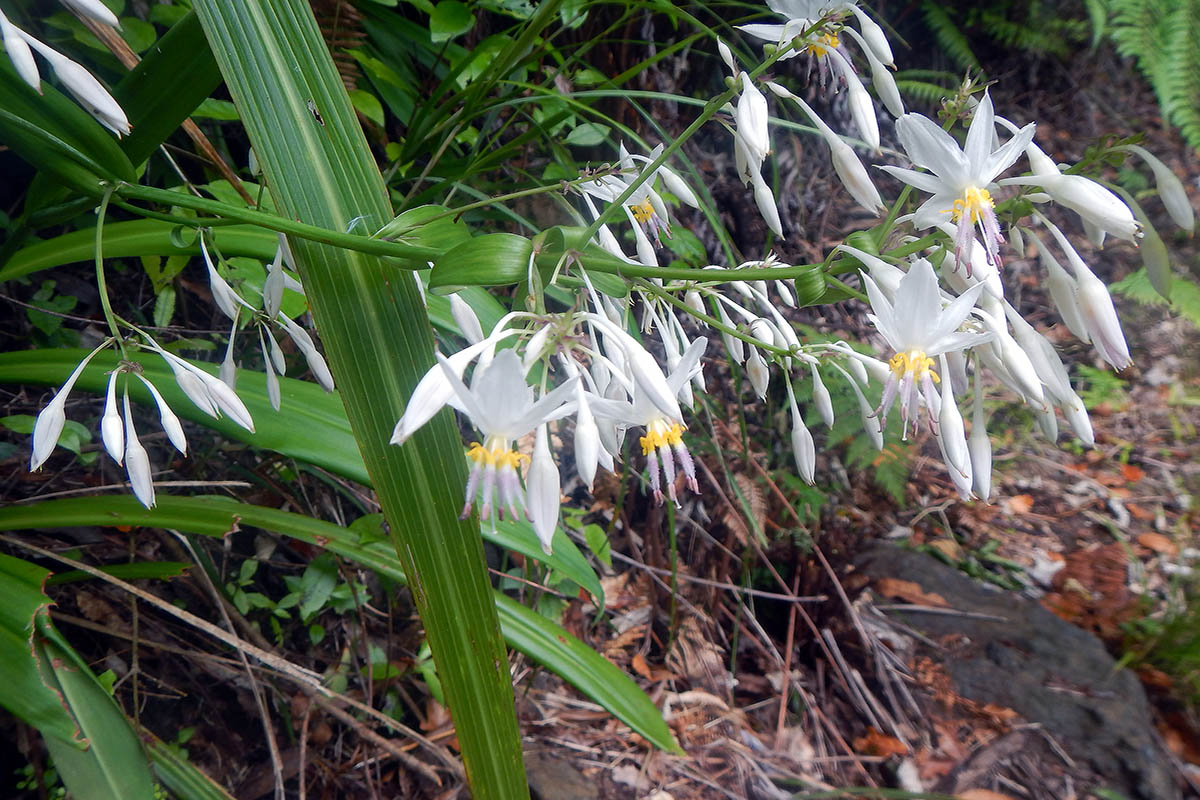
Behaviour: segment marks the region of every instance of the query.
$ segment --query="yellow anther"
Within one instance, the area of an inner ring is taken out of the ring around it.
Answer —
[[[529,463],[529,457],[514,450],[502,448],[496,448],[488,449],[478,442],[472,442],[467,454],[468,458],[477,463],[487,466],[507,467],[516,470],[522,462]]]
[[[646,434],[639,439],[642,449],[643,455],[650,455],[655,448],[662,448],[671,446],[681,443],[684,426],[678,422],[668,425],[665,421],[656,420],[648,426]]]
[[[946,209],[952,213],[952,220],[957,223],[963,216],[967,217],[972,225],[977,224],[983,216],[985,209],[994,209],[994,203],[988,190],[972,186],[966,189],[963,196],[955,201],[952,209]]]
[[[633,213],[635,220],[640,224],[644,224],[651,220],[655,213],[654,209],[649,199],[639,204],[630,206],[630,209]]]
[[[933,370],[935,363],[934,359],[929,357],[922,351],[915,351],[897,353],[890,359],[889,364],[894,374],[899,378],[909,375],[915,380],[923,378],[927,373],[935,383],[941,382],[937,372]]]
[[[831,50],[836,50],[840,44],[838,36],[834,33],[825,33],[818,38],[818,40],[809,46],[809,50],[818,57],[825,56]]]

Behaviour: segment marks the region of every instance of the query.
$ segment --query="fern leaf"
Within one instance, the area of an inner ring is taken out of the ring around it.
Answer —
[[[931,0],[923,0],[922,9],[926,22],[934,33],[940,48],[956,63],[962,68],[979,71],[981,67],[964,34],[943,6]]]

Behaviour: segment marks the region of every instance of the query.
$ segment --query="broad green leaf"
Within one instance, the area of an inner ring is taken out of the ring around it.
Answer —
[[[383,264],[378,257],[293,238],[290,242],[325,350],[406,575],[425,630],[456,728],[472,793],[479,800],[528,797],[510,675],[477,527],[458,518],[466,470],[457,431],[448,412],[440,413],[401,448],[388,443],[395,421],[421,377],[434,365],[432,330],[415,282]],[[375,230],[394,217],[387,190],[307,0],[197,0],[193,1],[280,215],[330,230],[347,231],[353,221]]]
[[[42,681],[32,646],[36,619],[44,616],[51,601],[41,590],[49,571],[21,559],[0,554],[0,595],[5,599],[0,605],[0,706],[51,737],[74,743],[70,747],[83,746],[78,740],[80,733],[75,721],[65,708],[57,694]]]
[[[143,60],[114,88],[114,95],[130,116],[132,131],[121,146],[131,162],[139,164],[145,161],[219,85],[220,75],[196,15],[189,13],[172,26],[168,32],[144,54]]]
[[[564,140],[565,144],[577,146],[594,146],[603,143],[610,132],[610,127],[599,123],[588,122],[577,126],[568,133]]]
[[[430,20],[430,30],[431,38],[434,43],[441,43],[467,32],[474,26],[475,18],[466,4],[457,0],[442,0],[436,4],[431,13]]]
[[[128,800],[132,798],[153,798],[154,788],[148,761],[127,719],[82,659],[59,641],[44,639],[37,642],[37,649],[43,661],[42,677],[51,688],[61,694],[62,703],[71,710],[89,744],[84,751],[53,735],[44,738],[66,787],[75,800]]]
[[[573,668],[560,675],[658,747],[669,752],[682,754],[660,712],[641,689],[626,675],[588,646],[545,618],[504,595],[497,594],[497,604],[503,615],[506,639],[516,648],[540,663],[553,656],[560,657],[564,650],[574,662]]]
[[[167,221],[145,219],[132,221],[109,223],[104,227],[103,250],[106,259],[152,255],[200,255],[199,243],[193,234],[188,236],[186,246],[171,235],[180,227]],[[10,280],[43,270],[67,264],[93,261],[95,257],[95,229],[85,229],[27,245],[11,257],[0,269],[0,281]],[[213,228],[213,239],[223,256],[248,256],[264,260],[273,259],[277,245],[277,238],[274,232],[248,225],[232,225]]]
[[[0,508],[0,531],[48,527],[135,526],[167,528],[219,538],[247,525],[274,531],[327,550],[403,584],[408,581],[393,547],[378,540],[363,545],[361,532],[299,514],[242,503],[223,497],[179,497],[160,495],[155,509],[147,510],[132,497],[121,495],[62,499]],[[657,746],[674,752],[676,746],[657,709],[632,679],[557,624],[523,607],[496,590],[492,595],[507,642],[567,680]]]
[[[604,593],[598,578],[586,559],[560,527],[555,531],[553,542],[553,553],[548,556],[544,553],[530,523],[510,520],[496,522],[494,529],[488,521],[481,524],[482,536],[495,544],[519,552],[526,556],[543,562],[552,569],[566,576],[592,595],[597,605],[602,608],[604,604]]]
[[[531,241],[524,237],[507,233],[494,233],[472,238],[449,250],[436,260],[429,281],[430,291],[446,295],[470,286],[497,286],[514,284],[526,279],[533,250]]]

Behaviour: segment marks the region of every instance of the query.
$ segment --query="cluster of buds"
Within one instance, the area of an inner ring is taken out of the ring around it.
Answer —
[[[106,451],[117,464],[125,467],[134,496],[149,509],[155,505],[155,491],[149,458],[137,435],[129,399],[129,381],[135,379],[145,386],[157,406],[161,425],[168,439],[181,455],[186,455],[187,444],[182,425],[156,386],[145,377],[140,363],[124,358],[109,374],[104,411],[100,423],[101,440]],[[212,374],[165,350],[152,338],[142,332],[142,347],[162,357],[169,367],[180,390],[202,411],[215,418],[225,415],[250,432],[254,431],[253,421],[248,410],[232,389]],[[81,361],[36,419],[32,439],[30,470],[38,470],[50,456],[66,423],[65,406],[69,395],[80,375],[97,354],[115,345],[115,341],[109,338]],[[118,388],[122,399],[118,404]]]
[[[155,492],[148,455],[137,436],[129,398],[129,382],[134,379],[144,385],[158,409],[160,423],[169,441],[181,455],[186,455],[187,444],[183,426],[157,387],[145,375],[142,365],[125,354],[135,348],[158,355],[166,362],[179,389],[196,407],[213,418],[225,416],[252,433],[255,425],[248,410],[235,391],[234,337],[244,317],[256,327],[265,370],[268,397],[276,411],[282,405],[279,377],[284,371],[284,357],[272,327],[285,333],[304,357],[315,380],[328,391],[334,390],[332,375],[308,332],[280,310],[285,289],[303,294],[303,287],[284,267],[294,270],[286,240],[282,235],[257,301],[261,305],[252,305],[220,275],[202,235],[200,244],[213,298],[219,310],[233,321],[226,353],[217,376],[164,349],[154,338],[140,328],[118,343],[114,337],[106,340],[81,361],[36,419],[32,439],[31,470],[40,469],[54,449],[66,423],[65,403],[80,375],[97,354],[112,347],[119,347],[122,357],[117,367],[109,373],[104,411],[100,421],[101,440],[106,451],[116,463],[125,467],[134,496],[148,508],[155,505]]]

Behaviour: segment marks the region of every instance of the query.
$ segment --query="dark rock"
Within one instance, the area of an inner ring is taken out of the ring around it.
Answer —
[[[1149,706],[1140,683],[1129,670],[1119,669],[1098,638],[1063,620],[1031,600],[976,581],[926,555],[881,544],[862,554],[855,563],[859,571],[873,578],[889,577],[918,583],[924,592],[940,595],[954,611],[1003,618],[1002,622],[959,615],[890,611],[890,616],[946,647],[928,654],[944,665],[959,695],[975,702],[1010,707],[1030,722],[1038,723],[1076,760],[1103,778],[1105,787],[1139,800],[1178,800],[1180,791],[1152,725]]]

